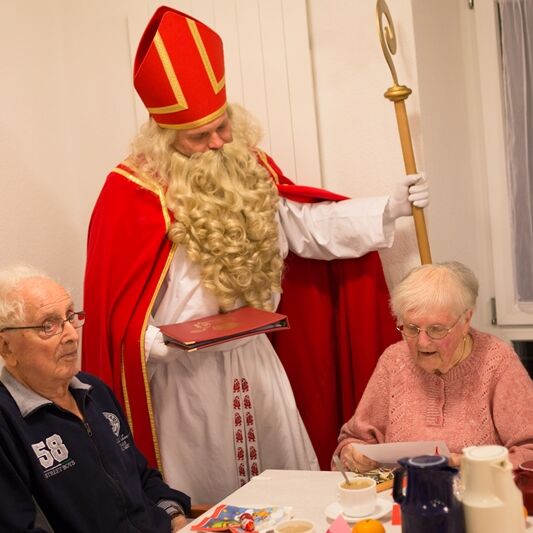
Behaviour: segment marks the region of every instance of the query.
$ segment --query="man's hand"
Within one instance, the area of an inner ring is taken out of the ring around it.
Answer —
[[[185,516],[181,514],[176,516],[171,520],[171,533],[175,533],[187,525],[187,520]]]
[[[349,444],[342,448],[340,455],[341,461],[347,470],[350,470],[357,473],[365,473],[374,469],[379,468],[380,464],[357,451],[354,447]]]
[[[429,187],[425,177],[424,173],[406,175],[396,186],[393,193],[389,199],[387,206],[390,219],[394,220],[399,217],[404,216],[409,216],[412,212],[411,205],[421,208],[425,208],[429,203]]]

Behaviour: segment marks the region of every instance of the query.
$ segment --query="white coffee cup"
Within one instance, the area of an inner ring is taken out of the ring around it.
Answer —
[[[275,526],[274,531],[276,533],[316,533],[316,528],[314,522],[309,520],[297,519],[292,519],[280,523]]]
[[[344,515],[355,517],[360,517],[372,514],[375,510],[377,497],[376,486],[375,480],[369,477],[356,477],[349,480],[351,481],[349,485],[344,480],[338,483],[338,499]]]

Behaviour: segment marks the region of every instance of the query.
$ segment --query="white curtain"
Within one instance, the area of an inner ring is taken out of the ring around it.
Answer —
[[[533,311],[533,0],[497,0],[500,21],[505,119],[505,128],[508,184],[510,193],[513,233],[514,269],[517,305],[523,310],[529,312]]]

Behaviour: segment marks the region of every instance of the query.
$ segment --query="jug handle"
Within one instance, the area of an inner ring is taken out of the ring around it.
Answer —
[[[404,499],[403,486],[406,473],[406,469],[402,467],[395,469],[394,474],[393,489],[392,493],[394,501],[398,503],[402,503]]]

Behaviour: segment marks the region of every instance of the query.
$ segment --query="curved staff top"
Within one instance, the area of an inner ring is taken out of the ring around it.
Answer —
[[[391,16],[385,0],[377,0],[376,9],[378,32],[383,52],[392,74],[394,85],[385,92],[384,96],[394,103],[397,122],[406,174],[417,174],[408,120],[404,101],[412,92],[410,88],[398,84],[397,76],[392,57],[396,52],[396,37]],[[429,243],[423,209],[413,205],[412,209],[421,263],[428,264],[432,262]],[[384,15],[388,24],[384,29],[382,25]]]

